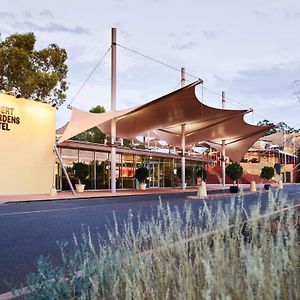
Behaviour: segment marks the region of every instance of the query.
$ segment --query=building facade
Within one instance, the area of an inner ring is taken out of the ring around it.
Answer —
[[[137,183],[135,177],[135,170],[141,166],[146,166],[149,171],[149,177],[147,183],[147,188],[163,188],[180,186],[180,175],[178,171],[181,166],[181,155],[173,153],[165,153],[144,149],[139,149],[117,146],[116,183],[117,189],[133,189],[137,188]],[[74,162],[83,162],[89,165],[89,175],[84,182],[87,190],[93,190],[110,189],[110,179],[111,170],[110,157],[111,147],[106,145],[68,140],[59,145],[59,152],[65,166],[69,174],[72,183],[77,182],[72,173],[72,167]],[[196,171],[202,166],[209,164],[214,165],[216,160],[194,153],[186,155],[186,180],[187,186],[195,186],[197,183]],[[69,190],[70,188],[62,171],[61,166],[57,160],[56,165],[56,186],[58,190]]]

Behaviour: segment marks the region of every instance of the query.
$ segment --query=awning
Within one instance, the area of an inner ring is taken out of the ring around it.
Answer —
[[[234,160],[240,160],[249,147],[271,127],[269,126],[255,126],[247,124],[243,118],[244,114],[248,113],[248,110],[235,110],[221,109],[210,107],[200,102],[195,95],[195,87],[201,82],[197,81],[193,83],[164,96],[140,106],[118,111],[111,111],[99,114],[85,112],[74,108],[72,110],[72,117],[64,133],[59,141],[60,143],[90,128],[96,126],[107,135],[110,135],[111,125],[111,119],[117,119],[117,136],[132,139],[139,135],[145,135],[149,131],[154,132],[157,137],[173,146],[179,146],[181,137],[181,125],[185,123],[186,146],[194,144],[200,141],[209,141],[213,143],[221,143],[222,139],[226,141],[226,153]]]

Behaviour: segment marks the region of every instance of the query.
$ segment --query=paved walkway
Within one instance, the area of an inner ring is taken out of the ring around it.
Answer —
[[[58,200],[75,199],[96,198],[100,198],[126,196],[130,196],[152,194],[177,193],[192,192],[197,193],[197,187],[188,188],[184,191],[179,188],[158,188],[146,189],[145,191],[132,189],[122,190],[117,190],[116,194],[108,190],[90,191],[86,191],[83,193],[76,193],[76,195],[72,195],[72,193],[66,191],[62,192],[58,192],[57,195],[44,194],[18,195],[12,195],[0,196],[0,204],[9,203],[20,202],[41,201]],[[207,184],[207,190],[208,194],[229,194],[229,184],[226,185],[224,190],[220,184]],[[241,190],[245,191],[249,191],[249,184],[240,184],[239,186]],[[263,189],[263,184],[257,184],[257,190]]]

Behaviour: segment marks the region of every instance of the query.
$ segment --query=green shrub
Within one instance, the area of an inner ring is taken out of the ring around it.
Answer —
[[[196,177],[201,177],[204,182],[206,182],[207,174],[207,170],[206,172],[205,166],[204,168],[203,166],[199,168],[196,172]]]
[[[274,168],[276,172],[276,174],[280,175],[281,173],[281,164],[279,163],[275,163],[274,166]]]
[[[239,163],[235,162],[233,162],[227,166],[225,170],[226,174],[233,182],[234,183],[242,176],[243,172],[243,168]]]
[[[149,172],[147,168],[143,166],[142,166],[137,169],[136,168],[135,178],[141,183],[145,183],[147,179],[149,176]]]
[[[275,168],[266,166],[262,168],[260,176],[262,178],[269,180],[274,177],[274,169]]]
[[[82,162],[76,162],[78,163],[73,163],[73,169],[74,175],[78,180],[79,184],[81,184],[81,180],[82,181],[88,177],[89,173],[89,165],[86,164]]]

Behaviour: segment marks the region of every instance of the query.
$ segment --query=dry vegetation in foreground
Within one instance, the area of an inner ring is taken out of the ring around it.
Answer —
[[[79,245],[75,236],[74,241],[77,246],[77,252],[68,258],[62,249],[62,266],[58,267],[43,259],[38,260],[38,274],[28,276],[27,286],[30,292],[25,297],[29,299],[300,299],[299,246],[299,207],[290,209],[284,208],[284,199],[276,199],[269,193],[269,212],[280,211],[277,215],[259,218],[260,205],[254,208],[246,223],[242,222],[243,203],[237,206],[232,205],[228,211],[219,210],[213,215],[207,206],[198,212],[197,221],[192,216],[191,207],[187,205],[182,213],[171,211],[168,206],[159,205],[156,216],[149,221],[134,223],[130,212],[125,227],[125,233],[121,234],[116,224],[114,232],[109,233],[110,243],[93,245],[89,230],[83,236],[83,242]],[[205,219],[206,229],[201,229]],[[232,220],[237,225],[232,228]]]

